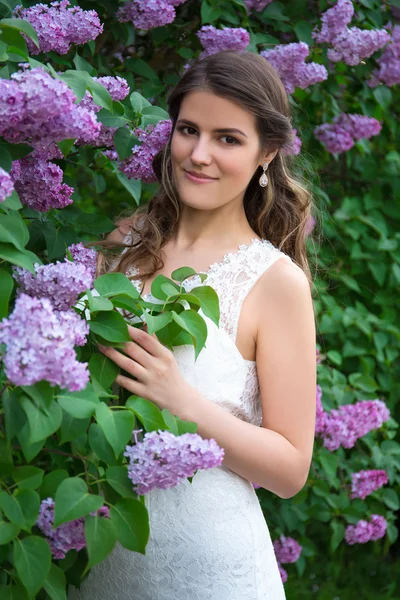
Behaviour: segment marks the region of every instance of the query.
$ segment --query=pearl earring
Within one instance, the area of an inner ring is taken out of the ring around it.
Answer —
[[[266,174],[266,170],[268,169],[269,163],[264,163],[262,166],[263,170],[263,174],[261,176],[259,180],[259,183],[261,187],[266,187],[268,184],[268,178]]]

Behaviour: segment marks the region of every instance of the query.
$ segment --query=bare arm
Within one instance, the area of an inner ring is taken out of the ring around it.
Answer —
[[[273,492],[282,498],[289,498],[299,492],[307,480],[313,451],[316,405],[316,355],[314,315],[310,289],[306,277],[298,266],[279,259],[263,276],[257,284],[259,296],[262,300],[259,305],[260,314],[256,358],[261,397],[263,418],[261,427],[242,421],[194,390],[194,401],[186,404],[186,414],[178,416],[198,423],[198,433],[205,438],[214,438],[225,451],[224,465],[243,477]]]

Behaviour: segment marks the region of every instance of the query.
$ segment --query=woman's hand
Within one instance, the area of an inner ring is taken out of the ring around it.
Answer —
[[[146,331],[133,327],[127,326],[133,342],[126,342],[123,349],[126,356],[116,349],[99,345],[100,351],[117,365],[135,378],[137,380],[121,375],[117,376],[116,383],[133,394],[154,402],[161,410],[166,408],[175,415],[181,415],[190,398],[191,387],[182,376],[173,353],[158,340],[155,334],[149,335]]]

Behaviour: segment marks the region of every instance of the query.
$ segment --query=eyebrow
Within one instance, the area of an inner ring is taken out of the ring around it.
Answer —
[[[248,136],[242,131],[238,129],[234,128],[218,128],[220,129],[215,129],[214,128],[213,133],[238,133],[242,135],[247,138]],[[179,123],[184,123],[188,125],[198,129],[198,125],[193,122],[186,119],[180,119],[176,122]]]

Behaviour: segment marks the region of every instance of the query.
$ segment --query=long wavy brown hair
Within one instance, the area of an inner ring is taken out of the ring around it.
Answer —
[[[290,146],[293,139],[291,114],[287,94],[283,85],[275,70],[265,58],[250,52],[224,51],[195,62],[184,74],[168,96],[167,102],[173,133],[180,110],[181,103],[186,94],[196,91],[207,91],[237,103],[256,117],[262,152],[279,149],[268,170],[269,185],[263,189],[259,184],[262,167],[257,168],[246,189],[243,200],[246,215],[250,226],[260,238],[266,239],[289,256],[305,273],[312,287],[312,279],[306,249],[306,239],[309,233],[312,204],[312,196],[306,185],[299,177],[292,174],[292,157],[286,154],[284,147]],[[128,244],[105,240],[101,243],[105,251],[100,253],[99,273],[112,270],[126,273],[132,266],[140,271],[133,279],[140,278],[142,284],[164,266],[160,250],[177,233],[182,207],[172,176],[171,139],[153,160],[153,167],[159,183],[159,189],[146,205],[140,207],[129,217],[123,220],[125,231],[130,229],[132,242]],[[106,250],[119,245],[127,248],[116,261],[115,255]]]

